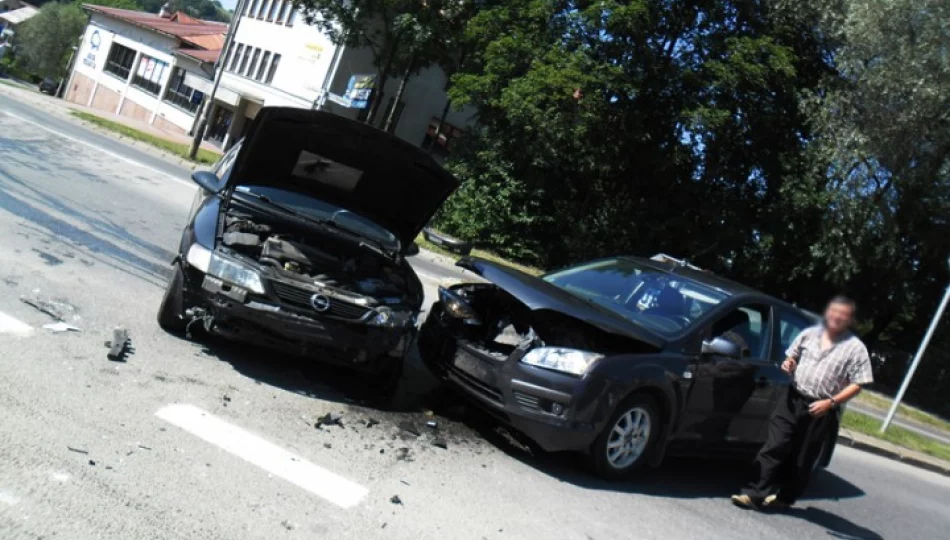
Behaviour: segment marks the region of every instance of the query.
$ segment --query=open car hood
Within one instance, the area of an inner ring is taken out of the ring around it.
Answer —
[[[585,322],[603,331],[640,341],[657,348],[663,348],[666,344],[665,339],[617,314],[588,302],[566,291],[539,278],[506,266],[471,257],[464,257],[455,264],[480,276],[510,294],[533,311],[548,310],[559,312]]]
[[[443,202],[458,186],[457,179],[441,167],[428,153],[390,134],[358,122],[330,113],[293,108],[263,108],[251,123],[226,185],[230,193],[238,185],[268,186],[298,192],[346,209],[371,220],[395,234],[405,251]]]

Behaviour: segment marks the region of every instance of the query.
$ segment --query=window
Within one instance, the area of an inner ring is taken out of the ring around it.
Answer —
[[[233,56],[230,60],[230,65],[228,66],[228,70],[234,72],[243,52],[244,46],[243,44],[237,44],[236,50]]]
[[[257,69],[257,63],[260,57],[261,49],[259,48],[255,48],[252,55],[248,70],[244,75],[248,77],[253,77]]]
[[[243,55],[241,57],[240,64],[236,72],[239,74],[243,74],[245,73],[250,56],[251,50],[251,46],[246,46],[243,51]]]
[[[248,5],[245,15],[249,17],[253,17],[256,10],[258,9],[260,0],[252,0]]]
[[[287,20],[286,24],[288,27],[292,27],[298,15],[298,11],[297,9],[293,9],[290,13],[290,14]]]
[[[269,4],[268,2],[273,0],[262,0],[260,7],[260,9],[257,14],[256,18],[263,20],[266,13],[267,13]]]
[[[781,363],[785,358],[785,352],[800,332],[809,327],[816,324],[799,315],[788,312],[782,312],[778,314],[779,344],[772,353],[771,360],[776,363]]]
[[[286,0],[281,4],[281,8],[275,22],[279,24],[286,22],[289,9],[292,9],[292,3],[290,0]]]
[[[273,80],[281,58],[281,54],[274,54],[273,59],[269,68],[267,72],[267,76],[263,82],[266,84],[270,84]]]
[[[266,20],[269,22],[274,21],[276,15],[281,4],[281,0],[273,0],[270,6],[269,12],[268,12]]]
[[[433,117],[430,122],[422,143],[422,148],[430,149],[433,154],[443,157],[447,157],[451,150],[454,141],[463,135],[463,130],[445,122],[442,125],[441,131],[439,128],[439,118]],[[440,133],[436,140],[436,131]]]
[[[124,80],[128,80],[134,61],[136,54],[134,50],[113,42],[103,70]]]
[[[753,304],[738,308],[717,321],[712,327],[711,337],[721,337],[737,344],[742,352],[742,356],[754,359],[763,359],[768,358],[768,350],[771,337],[769,321],[770,307],[763,305]]]
[[[142,55],[135,75],[132,80],[132,85],[137,87],[150,94],[157,96],[161,89],[161,84],[168,66],[166,62],[160,61],[145,55]]]
[[[192,88],[185,83],[185,71],[180,68],[175,68],[170,80],[164,99],[167,102],[195,114],[205,95],[201,92]]]
[[[256,80],[261,81],[264,75],[266,68],[271,56],[271,52],[265,51],[256,71],[253,78]]]

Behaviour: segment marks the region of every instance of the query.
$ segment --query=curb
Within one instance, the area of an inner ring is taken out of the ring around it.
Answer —
[[[941,463],[921,458],[877,445],[858,439],[844,432],[839,432],[837,443],[855,449],[860,450],[926,470],[950,477],[950,463]]]

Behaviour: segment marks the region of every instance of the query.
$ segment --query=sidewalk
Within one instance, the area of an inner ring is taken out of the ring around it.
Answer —
[[[119,139],[144,151],[159,155],[172,162],[192,170],[200,165],[163,151],[149,144],[130,140],[111,131],[80,119],[72,115],[70,111],[78,111],[91,114],[165,140],[179,144],[190,144],[192,140],[191,136],[162,130],[145,122],[95,109],[40,93],[34,87],[9,79],[4,79],[4,84],[0,84],[0,93],[8,95],[42,110],[81,125],[90,130]],[[222,149],[207,142],[203,142],[200,148],[220,154]]]
[[[939,459],[922,453],[913,451],[873,437],[842,428],[839,433],[838,443],[853,448],[868,452],[913,466],[941,474],[945,476],[950,476],[950,462]]]

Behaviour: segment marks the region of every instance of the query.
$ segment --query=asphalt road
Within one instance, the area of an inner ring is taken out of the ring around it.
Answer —
[[[839,448],[829,471],[822,472],[798,508],[784,515],[758,514],[733,508],[726,499],[745,473],[741,464],[673,460],[629,483],[604,483],[585,475],[578,456],[532,454],[489,421],[437,388],[416,364],[403,378],[398,408],[380,408],[359,378],[257,349],[178,339],[162,332],[153,321],[168,268],[194,190],[181,170],[0,96],[0,442],[0,538],[235,539],[256,538],[535,539],[700,538],[945,538],[950,526],[950,479],[850,449]],[[20,301],[21,297],[48,301],[82,332],[55,333],[42,327],[52,319]],[[103,345],[117,324],[130,329],[133,349],[126,362],[109,362]],[[418,263],[430,295],[437,281],[454,277],[454,269],[425,260]],[[343,426],[312,427],[327,412],[342,413]],[[447,443],[446,450],[431,444],[438,437]],[[429,419],[438,422],[437,431],[424,426]]]

